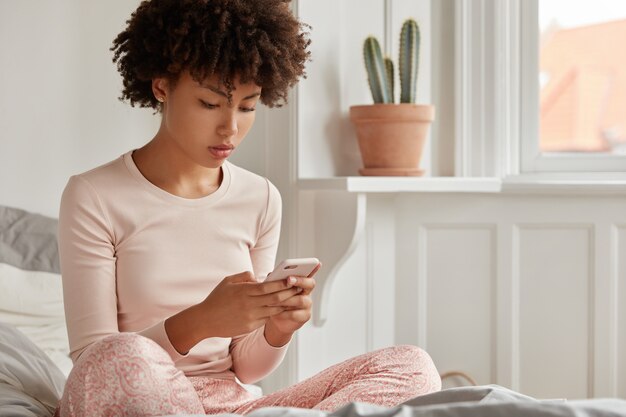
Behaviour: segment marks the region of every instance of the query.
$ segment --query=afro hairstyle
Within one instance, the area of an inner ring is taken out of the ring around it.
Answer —
[[[123,78],[123,88],[120,101],[129,100],[131,105],[152,108],[159,112],[163,111],[152,90],[152,79],[159,77],[167,78],[174,89],[181,73],[187,70],[195,81],[200,82],[214,75],[219,76],[219,83],[225,87],[229,102],[232,98],[233,81],[236,76],[241,83],[253,82],[262,88],[260,101],[269,107],[278,107],[287,102],[288,90],[297,83],[300,77],[306,78],[305,64],[310,58],[308,25],[299,21],[291,12],[288,0],[144,0],[126,21],[127,26],[114,40],[110,50],[114,52],[113,60]]]

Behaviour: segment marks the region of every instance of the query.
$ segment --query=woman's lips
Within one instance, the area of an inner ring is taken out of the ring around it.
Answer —
[[[229,157],[233,150],[233,148],[221,147],[209,147],[209,150],[213,156],[219,159],[223,159]]]

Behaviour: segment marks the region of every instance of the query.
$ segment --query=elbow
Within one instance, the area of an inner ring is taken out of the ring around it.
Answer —
[[[249,371],[243,372],[240,370],[233,369],[235,375],[240,382],[244,384],[253,384],[259,381],[263,378],[263,375],[259,375],[258,373],[250,372]]]
[[[71,351],[69,355],[72,362],[75,365],[78,360],[80,357],[82,355],[89,345],[85,346],[85,347]]]

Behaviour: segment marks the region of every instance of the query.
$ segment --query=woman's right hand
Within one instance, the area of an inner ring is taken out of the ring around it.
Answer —
[[[202,331],[205,337],[233,337],[250,332],[264,325],[270,316],[281,313],[288,308],[275,306],[299,293],[300,289],[294,286],[290,279],[268,282],[257,282],[251,272],[247,271],[224,278],[202,302],[196,306],[201,319]]]

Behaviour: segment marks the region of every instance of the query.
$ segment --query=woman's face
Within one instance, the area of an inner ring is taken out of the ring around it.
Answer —
[[[228,102],[225,86],[218,84],[218,77],[214,76],[201,83],[196,82],[186,70],[181,75],[174,89],[168,88],[166,80],[158,79],[152,84],[156,94],[164,98],[162,127],[168,138],[189,158],[203,167],[214,168],[221,166],[224,161],[241,142],[251,128],[255,118],[255,109],[262,89],[254,83],[240,84],[238,79],[233,80],[232,101]]]

